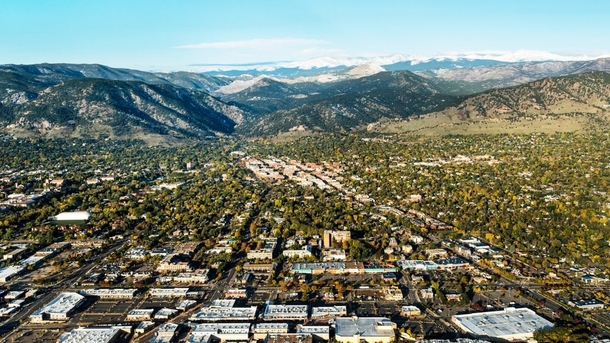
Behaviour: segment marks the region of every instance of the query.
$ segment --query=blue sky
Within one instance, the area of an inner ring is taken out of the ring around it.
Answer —
[[[593,57],[610,53],[610,1],[596,0],[563,1],[531,0],[494,1],[456,0],[377,0],[373,1],[345,0],[205,0],[102,0],[3,0],[0,27],[0,64],[60,63],[99,63],[111,66],[149,70],[195,70],[197,66],[213,64],[236,64],[304,60],[326,56],[337,58],[399,54],[431,57],[446,54],[487,51],[541,50],[563,55],[585,55]]]

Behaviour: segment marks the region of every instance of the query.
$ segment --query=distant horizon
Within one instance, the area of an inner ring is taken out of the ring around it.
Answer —
[[[473,55],[507,55],[512,53],[533,51],[545,54],[581,60],[610,55],[608,16],[610,12],[610,2],[587,0],[577,2],[541,0],[537,1],[516,0],[502,3],[479,0],[466,0],[462,2],[382,0],[372,3],[361,0],[296,0],[288,2],[274,0],[259,2],[240,0],[229,2],[184,2],[170,3],[160,0],[107,1],[97,2],[62,0],[24,0],[7,2],[3,7],[5,18],[0,23],[1,64],[75,63],[107,65],[111,67],[153,71],[203,71],[212,68],[302,66],[302,61],[317,61],[315,66],[349,63],[355,64],[370,59],[400,55],[407,59],[422,59],[440,56]]]
[[[255,70],[260,72],[271,71],[278,69],[290,69],[311,70],[329,68],[354,67],[362,64],[371,63],[381,66],[386,66],[402,62],[410,62],[415,65],[432,61],[455,60],[487,60],[508,63],[535,62],[591,61],[603,58],[610,58],[610,54],[605,54],[598,56],[589,56],[585,55],[575,56],[563,56],[545,52],[533,51],[531,55],[518,59],[510,58],[522,53],[528,53],[529,51],[494,53],[484,52],[479,53],[475,52],[448,54],[429,57],[417,56],[406,56],[399,54],[371,57],[370,58],[357,56],[340,58],[324,57],[301,61],[271,61],[244,63],[239,64],[207,63],[188,65],[184,69],[166,70],[150,70],[108,65],[103,63],[65,62],[14,63],[4,63],[0,65],[29,65],[52,64],[99,65],[119,69],[127,69],[151,72],[169,73],[174,72],[196,72],[200,73],[213,72],[248,71]],[[555,58],[548,58],[548,56],[555,56]]]

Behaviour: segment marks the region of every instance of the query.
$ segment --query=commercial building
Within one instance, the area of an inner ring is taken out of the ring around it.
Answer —
[[[403,306],[402,305],[400,314],[403,316],[408,317],[419,316],[421,315],[421,311],[418,307],[410,305],[406,306]]]
[[[395,262],[397,266],[403,269],[414,270],[434,270],[438,269],[438,265],[435,262],[426,260],[403,260],[401,261]]]
[[[27,248],[17,248],[3,255],[3,260],[7,260],[9,261],[18,259],[22,257],[28,250]]]
[[[56,343],[114,343],[120,338],[122,330],[116,327],[104,327],[102,328],[78,328],[60,335]]]
[[[155,310],[153,309],[133,309],[128,312],[126,319],[128,321],[138,321],[149,320],[153,318],[153,315]]]
[[[155,333],[154,337],[148,343],[171,343],[178,330],[179,326],[173,323],[165,323],[160,326]]]
[[[270,334],[265,338],[264,343],[313,343],[313,338],[311,334],[287,333],[283,334]]]
[[[289,327],[288,323],[256,323],[252,327],[253,338],[257,340],[264,339],[269,334],[283,334],[288,333]]]
[[[311,320],[320,319],[329,319],[343,316],[347,315],[347,306],[324,306],[322,307],[312,307],[311,316]]]
[[[247,342],[249,340],[250,324],[248,323],[208,323],[204,324],[195,324],[194,328],[186,342],[189,343],[206,343],[212,340],[218,340],[222,342],[235,341]]]
[[[275,257],[275,253],[277,242],[275,239],[267,239],[263,241],[263,247],[259,249],[254,249],[247,252],[247,259],[260,259],[258,260],[272,259]]]
[[[203,284],[209,282],[209,269],[198,269],[193,272],[189,272],[181,273],[174,277],[173,280],[175,282],[189,284]]]
[[[162,308],[155,314],[153,318],[156,320],[166,320],[172,318],[178,314],[180,312],[176,309],[164,308]]]
[[[30,316],[31,322],[60,321],[67,321],[69,318],[79,306],[85,302],[85,297],[77,293],[71,292],[66,292],[60,294],[54,299],[42,308],[32,313]]]
[[[230,299],[247,299],[248,297],[248,290],[246,289],[228,289],[225,293],[225,298]]]
[[[176,306],[176,308],[177,310],[186,311],[191,308],[195,306],[197,303],[197,301],[188,299],[187,299],[180,301]]]
[[[135,295],[138,289],[85,289],[78,292],[82,295],[87,296],[98,297],[101,299],[132,299]]]
[[[378,343],[376,342],[388,343],[394,340],[396,324],[389,319],[384,317],[358,317],[354,316],[349,318],[339,318],[335,319],[335,337],[338,342],[349,343],[360,343],[362,340],[368,343]]]
[[[583,300],[577,301],[572,304],[569,303],[569,305],[574,306],[582,310],[589,311],[603,309],[605,308],[605,304],[597,300],[593,299],[591,300]]]
[[[244,307],[234,307],[235,303],[235,300],[215,300],[209,305],[204,307],[198,312],[189,317],[191,321],[205,322],[228,321],[250,321],[255,319],[257,308],[256,306]]]
[[[177,298],[182,297],[186,297],[189,290],[189,288],[153,288],[149,289],[149,295],[152,297],[162,298],[165,297],[173,297]]]
[[[552,328],[554,324],[539,316],[533,311],[527,308],[509,308],[500,311],[482,312],[469,314],[457,315],[452,316],[452,322],[465,332],[481,337],[486,337],[511,341],[525,341],[532,338],[535,331],[547,328]]]
[[[157,267],[157,271],[162,273],[165,272],[192,272],[194,269],[190,262],[190,258],[182,254],[178,254],[172,253],[174,254],[169,254],[164,257],[159,263]]]
[[[279,305],[267,304],[264,311],[263,316],[264,321],[283,320],[293,320],[304,321],[308,319],[309,305]]]
[[[298,324],[296,328],[296,334],[305,334],[312,335],[314,341],[320,342],[321,341],[328,341],[330,337],[330,325],[318,325],[314,326]]]
[[[245,263],[242,268],[244,272],[256,274],[267,274],[275,272],[277,268],[277,263],[273,262],[275,263]]]
[[[6,267],[0,268],[0,283],[5,283],[17,276],[21,275],[25,270],[25,266],[10,266]]]

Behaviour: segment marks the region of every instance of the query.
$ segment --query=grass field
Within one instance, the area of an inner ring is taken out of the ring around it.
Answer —
[[[591,118],[586,115],[570,116],[559,115],[518,118],[511,118],[507,116],[494,118],[481,118],[462,120],[456,116],[445,114],[430,114],[413,120],[380,122],[368,130],[372,132],[387,133],[397,133],[430,136],[434,135],[457,134],[494,134],[505,133],[524,134],[537,132],[544,133],[567,132],[575,132],[586,131],[600,124],[594,123]],[[601,119],[606,123],[606,118]]]

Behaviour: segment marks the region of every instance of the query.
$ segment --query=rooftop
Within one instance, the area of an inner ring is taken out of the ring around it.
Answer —
[[[74,308],[80,304],[85,298],[81,295],[77,293],[71,292],[66,292],[60,294],[54,299],[46,305],[33,313],[34,315],[43,313],[54,314],[68,313]]]
[[[335,329],[336,335],[343,337],[350,337],[359,334],[361,338],[374,337],[384,337],[393,336],[395,324],[390,319],[383,317],[354,317],[347,318],[335,318]],[[337,340],[340,341],[339,337]]]
[[[105,343],[112,342],[114,338],[118,335],[121,330],[119,328],[109,327],[107,328],[78,328],[71,331],[63,334],[58,338],[57,343]]]
[[[510,307],[500,311],[496,311],[457,315],[453,315],[453,321],[467,331],[479,336],[487,336],[507,339],[511,340],[511,337],[528,335],[539,329],[553,327],[552,323],[541,317],[531,310],[526,308],[512,308]]]

